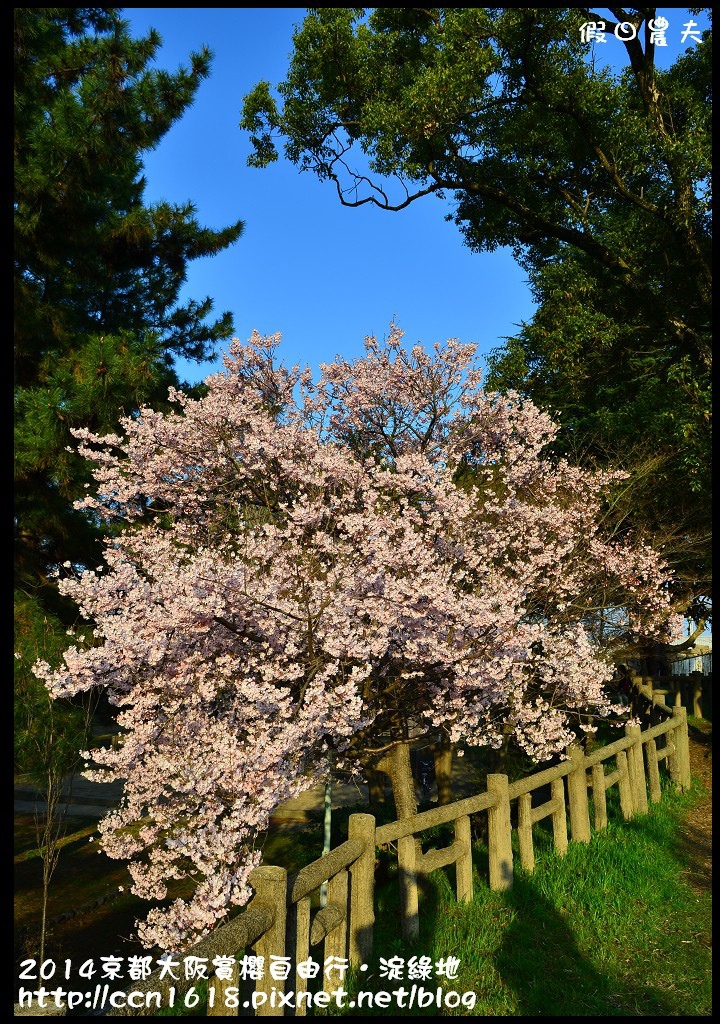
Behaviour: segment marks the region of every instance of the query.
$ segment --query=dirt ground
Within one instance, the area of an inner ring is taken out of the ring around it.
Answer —
[[[693,886],[699,889],[710,891],[712,884],[712,723],[705,723],[703,727],[690,724],[690,763],[692,776],[700,781],[705,791],[705,795],[682,824],[681,829],[684,845],[688,858],[688,865],[685,871],[686,876]]]

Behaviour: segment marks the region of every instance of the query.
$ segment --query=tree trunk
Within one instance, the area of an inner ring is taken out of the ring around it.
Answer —
[[[403,939],[408,942],[415,942],[419,935],[419,900],[417,862],[421,852],[420,843],[414,835],[401,837],[398,842],[398,871],[400,891],[401,925]],[[398,820],[413,817],[417,812],[417,805],[414,780],[412,775],[410,755],[410,744],[407,739],[395,743],[376,763],[376,768],[384,772],[390,777]]]
[[[375,770],[383,772],[389,776],[391,782],[396,811],[398,819],[410,817],[417,813],[417,805],[414,782],[411,769],[409,740],[399,741],[376,761],[374,766]]]
[[[373,767],[366,769],[366,773],[368,788],[369,804],[371,812],[381,804],[385,803],[385,786],[383,773]]]
[[[441,734],[441,738],[432,745],[435,768],[435,773],[438,797],[438,805],[446,805],[452,803],[454,799],[452,784],[452,770],[453,746],[446,734]]]
[[[510,742],[513,734],[514,728],[511,724],[506,723],[503,728],[503,735],[501,747],[495,751],[496,756],[495,765],[492,770],[493,773],[507,774],[507,765]]]

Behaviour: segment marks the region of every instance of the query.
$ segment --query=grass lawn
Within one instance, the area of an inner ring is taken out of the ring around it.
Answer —
[[[432,1005],[409,1009],[396,1006],[344,1010],[350,1016],[454,1016],[709,1016],[711,1012],[711,893],[689,869],[688,847],[681,828],[706,796],[697,778],[690,794],[680,795],[666,787],[661,804],[652,806],[648,814],[625,823],[612,813],[612,790],[608,792],[610,825],[587,845],[571,842],[566,856],[558,859],[542,822],[535,829],[536,870],[531,876],[516,869],[513,889],[506,893],[491,892],[487,886],[487,851],[479,840],[474,846],[475,896],[470,904],[455,903],[453,868],[436,871],[428,879],[421,896],[420,939],[411,947],[400,936],[399,894],[393,850],[379,851],[374,958],[355,983],[364,991],[410,990],[412,983],[434,993]],[[129,939],[135,917],[146,912],[146,905],[128,894],[128,875],[122,864],[107,859],[85,838],[63,849],[51,890],[49,955],[57,961],[147,953]],[[16,864],[16,961],[32,953],[32,924],[38,911],[39,860]],[[268,838],[264,862],[282,864],[293,872],[321,853],[320,826]],[[411,956],[429,958],[431,978],[408,978],[407,963]],[[16,850],[28,849],[30,821],[16,821]],[[455,977],[438,976],[437,963],[457,959]],[[347,813],[335,815],[333,845],[341,842]],[[404,969],[394,981],[387,976],[392,957],[403,959]],[[339,1016],[343,1010],[310,1008],[309,1015]],[[442,846],[448,839],[439,829],[432,840]],[[202,1003],[189,1016],[206,1015]],[[319,946],[310,955],[321,961]],[[711,726],[701,728],[708,740]]]

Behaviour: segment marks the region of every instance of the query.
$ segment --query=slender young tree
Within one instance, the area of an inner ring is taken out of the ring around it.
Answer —
[[[48,903],[51,883],[59,861],[67,824],[69,784],[82,765],[81,751],[88,743],[94,701],[86,696],[82,703],[52,699],[47,689],[33,674],[32,666],[38,658],[57,664],[68,641],[61,623],[39,610],[36,602],[22,595],[15,601],[15,636],[22,639],[14,661],[14,770],[29,777],[36,788],[35,834],[41,867],[41,908],[38,929],[38,954],[40,962],[44,960],[48,936]]]
[[[224,372],[209,378],[207,396],[196,400],[175,392],[175,413],[146,409],[122,422],[123,434],[102,436],[80,429],[81,451],[94,466],[95,488],[78,504],[123,530],[107,542],[104,563],[80,574],[68,563],[62,589],[96,625],[94,646],[76,645],[65,652],[65,668],[35,667],[56,696],[70,696],[103,684],[127,734],[120,750],[97,752],[98,776],[126,779],[124,800],[101,824],[106,853],[129,859],[136,894],[165,902],[175,880],[193,881],[194,892],[151,910],[139,931],[144,942],[179,951],[249,898],[248,873],[258,860],[254,842],[276,804],[329,777],[331,766],[363,774],[391,751],[406,754],[410,725],[450,741],[498,747],[509,730],[523,749],[540,760],[563,750],[579,730],[618,713],[604,687],[611,659],[642,635],[666,638],[674,623],[663,562],[649,547],[606,540],[597,522],[610,476],[584,471],[545,454],[557,431],[549,416],[517,397],[482,392],[472,345],[403,348],[395,326],[386,344],[368,338],[365,358],[324,365],[317,384],[308,371],[274,365],[276,338],[232,344]],[[409,757],[395,756],[390,770],[398,814],[412,813],[414,802]]]

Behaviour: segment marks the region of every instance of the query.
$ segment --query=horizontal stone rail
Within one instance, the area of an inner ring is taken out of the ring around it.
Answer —
[[[418,856],[416,860],[416,870],[425,873],[429,873],[440,868],[454,863],[461,857],[467,855],[470,851],[470,846],[465,842],[456,840],[448,847],[441,849],[434,849]]]
[[[328,902],[326,906],[319,909],[314,917],[310,931],[310,945],[314,945],[318,944],[323,940],[336,928],[346,920],[346,912],[342,905],[338,903]]]
[[[287,874],[284,868],[272,866],[260,866],[250,873],[249,880],[255,891],[255,895],[242,913],[232,920],[222,925],[184,954],[208,959],[209,964],[216,956],[227,956],[230,950],[236,951],[248,948],[271,933],[275,955],[284,955],[285,909],[285,895],[287,884]],[[145,978],[133,982],[123,994],[157,995],[159,1007],[167,1005],[172,990],[176,999],[184,996],[197,981],[193,978],[187,979],[181,971],[175,976],[159,968]],[[132,1006],[126,999],[121,1000],[124,1004],[110,1009],[104,1016],[151,1016],[145,1005],[138,1005],[142,1000],[134,997]],[[217,984],[221,980],[213,978],[210,983],[216,992],[236,980]],[[215,1006],[224,1001],[221,997],[213,1000]],[[174,959],[180,960],[179,953]]]
[[[290,898],[294,904],[314,890],[318,888],[341,870],[353,864],[360,856],[364,849],[364,845],[359,840],[347,840],[346,842],[300,870],[293,878],[291,883]]]
[[[377,845],[386,845],[406,836],[453,821],[460,815],[469,815],[486,810],[494,804],[495,799],[490,793],[483,793],[476,796],[464,798],[451,804],[421,812],[413,816],[389,823],[378,827],[375,833]]]
[[[548,784],[557,779],[563,778],[569,774],[572,769],[569,762],[565,762],[561,764],[544,770],[509,784],[509,792],[510,800],[531,792]]]
[[[712,676],[697,672],[692,672],[686,675],[675,675],[659,677],[646,675],[630,674],[630,684],[635,694],[653,704],[657,697],[669,699],[661,701],[666,706],[671,705],[677,707],[684,706],[688,713],[697,718],[703,719],[703,703],[712,703]]]

